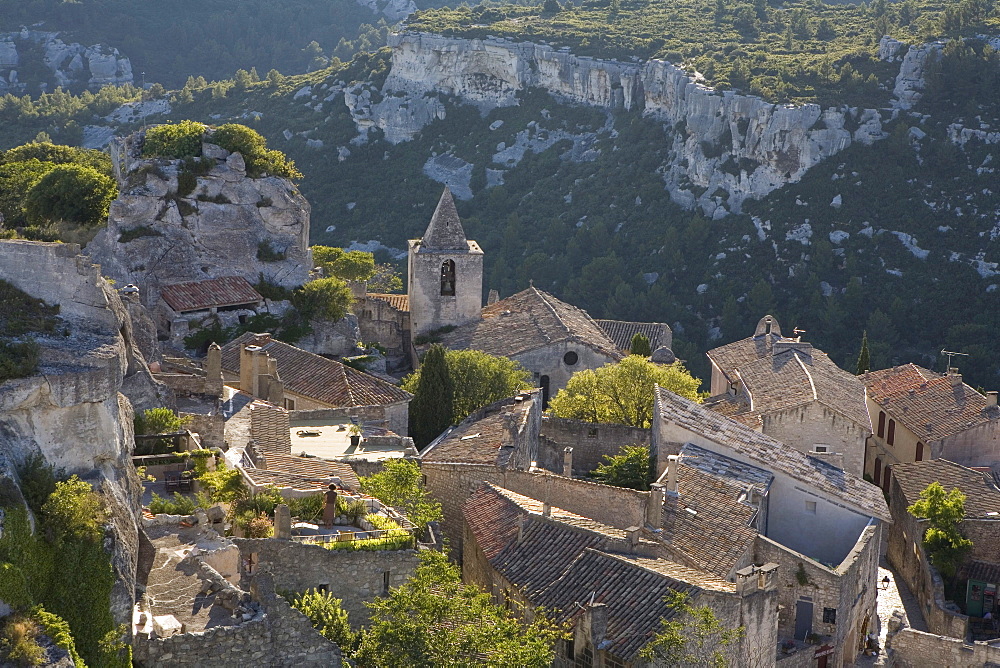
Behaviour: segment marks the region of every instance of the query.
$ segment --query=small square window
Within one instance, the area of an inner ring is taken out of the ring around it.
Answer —
[[[813,501],[806,501],[806,513],[816,514],[817,510],[817,502]]]
[[[388,593],[390,588],[390,571],[386,570],[383,574],[383,593]]]
[[[837,610],[834,608],[829,608],[825,607],[823,610],[823,622],[830,624],[836,624],[836,616]]]
[[[587,436],[590,438],[594,438],[598,436],[598,429],[596,428],[590,428],[589,427]]]
[[[316,590],[319,592],[327,592],[329,588],[329,587],[328,583],[321,583],[317,585]]]

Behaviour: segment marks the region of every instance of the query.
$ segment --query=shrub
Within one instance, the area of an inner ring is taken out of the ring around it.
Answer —
[[[260,514],[255,516],[251,516],[249,520],[245,522],[238,522],[247,538],[270,538],[273,534],[273,525],[271,520],[264,514]]]
[[[12,342],[0,340],[0,383],[8,380],[30,376],[38,369],[39,347],[32,339],[20,342]]]
[[[304,592],[292,595],[289,599],[289,603],[305,615],[320,634],[337,644],[346,653],[352,652],[356,648],[357,635],[350,627],[347,612],[342,609],[342,600],[334,598],[331,593],[311,589]]]
[[[253,286],[261,296],[268,300],[277,301],[290,300],[292,296],[292,291],[276,283],[271,282],[266,279],[261,272],[258,282]]]
[[[324,504],[324,497],[321,493],[309,496],[289,499],[287,502],[292,516],[296,517],[305,522],[311,522],[321,517]]]
[[[149,507],[149,511],[153,514],[190,515],[194,513],[197,507],[196,502],[192,499],[177,492],[174,493],[172,500],[167,498],[161,497],[154,492]]]
[[[59,647],[67,651],[75,666],[85,666],[84,662],[78,653],[75,644],[69,625],[66,621],[57,615],[46,611],[42,606],[36,606],[32,611],[32,615],[38,622],[48,637]]]
[[[40,630],[36,621],[22,614],[16,614],[8,617],[5,622],[0,637],[0,650],[8,662],[16,666],[39,666],[45,662],[45,652],[38,642]]]
[[[212,135],[212,141],[221,147],[231,152],[239,152],[244,159],[248,176],[255,179],[265,175],[278,176],[293,179],[301,179],[302,175],[291,161],[280,151],[267,149],[265,138],[255,131],[243,125],[229,123],[215,129]]]
[[[137,415],[134,419],[135,434],[148,435],[174,433],[179,431],[190,422],[190,418],[181,418],[169,408],[161,407],[145,410],[141,415]]]
[[[286,253],[275,249],[272,245],[270,241],[262,241],[258,243],[257,252],[257,259],[263,262],[278,262],[286,259]]]
[[[137,239],[147,237],[158,237],[163,235],[160,232],[150,227],[143,225],[139,225],[131,228],[124,229],[119,236],[118,243],[128,243]]]
[[[27,192],[24,202],[24,208],[28,222],[38,225],[63,221],[85,226],[95,226],[107,218],[109,206],[118,192],[114,180],[92,168],[72,164],[56,166],[46,174]]]
[[[177,178],[177,195],[183,198],[193,193],[197,186],[197,178],[195,174],[187,171],[179,171]]]
[[[40,512],[43,505],[50,495],[56,490],[56,481],[63,478],[63,470],[57,472],[47,461],[41,452],[32,452],[18,469],[18,476],[20,480],[20,489],[29,507],[36,514]]]
[[[142,152],[143,157],[161,157],[174,159],[201,156],[202,140],[206,128],[203,124],[188,120],[177,123],[158,126],[147,130],[145,136]]]
[[[212,502],[232,502],[247,495],[248,491],[243,481],[240,470],[232,468],[228,468],[221,462],[216,471],[209,471],[199,476],[198,480],[210,489]]]
[[[232,202],[225,196],[221,193],[210,197],[204,194],[199,194],[197,197],[198,201],[203,202],[207,202],[221,204],[228,204]]]
[[[272,486],[256,494],[250,494],[234,501],[232,507],[233,514],[248,514],[252,516],[264,515],[270,517],[274,515],[275,507],[284,501],[278,489]]]
[[[344,317],[353,301],[352,293],[343,280],[336,278],[323,278],[309,282],[293,292],[292,303],[306,320],[321,319],[333,322],[337,321]]]
[[[101,500],[88,483],[73,475],[66,481],[56,483],[54,491],[42,506],[41,511],[47,529],[57,542],[69,539],[96,542],[100,540],[103,534],[103,527],[107,515]]]

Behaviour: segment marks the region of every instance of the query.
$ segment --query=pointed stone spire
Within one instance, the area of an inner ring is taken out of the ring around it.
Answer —
[[[431,250],[468,250],[468,243],[449,188],[445,187],[428,227],[422,239],[422,247]]]

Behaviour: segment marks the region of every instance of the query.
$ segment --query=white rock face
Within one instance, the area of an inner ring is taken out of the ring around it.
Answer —
[[[87,247],[86,252],[102,266],[103,273],[122,284],[133,283],[140,287],[143,303],[152,309],[156,308],[161,285],[237,275],[255,284],[261,274],[270,281],[290,288],[306,282],[312,263],[309,241],[310,206],[291,181],[280,177],[248,178],[241,154],[230,154],[216,145],[204,144],[203,152],[215,163],[206,174],[197,176],[194,191],[178,197],[178,171],[182,168],[180,160],[146,160],[139,158],[141,133],[112,142],[112,156],[120,187],[119,197],[111,204],[108,225]],[[259,243],[268,243],[272,250],[284,253],[286,259],[268,263],[257,258]],[[118,242],[123,231],[145,225],[151,234],[125,243]]]
[[[124,393],[128,384],[144,378],[152,385],[149,370],[133,339],[129,314],[119,297],[76,244],[49,244],[20,241],[0,241],[0,277],[35,297],[60,306],[59,316],[64,323],[53,334],[35,337],[40,346],[40,367],[37,375],[0,383],[0,462],[19,462],[33,452],[40,452],[48,462],[92,483],[111,504],[111,559],[117,578],[112,594],[112,611],[119,623],[130,619],[134,592],[138,537],[137,519],[142,490],[130,461],[133,445],[133,407]]]
[[[893,93],[894,97],[893,106],[899,109],[908,110],[912,108],[921,97],[921,92],[925,85],[924,73],[928,57],[933,53],[939,53],[946,43],[938,41],[909,47],[901,61],[899,73],[896,78]],[[884,36],[880,44],[880,56],[885,60],[894,60],[905,44]]]
[[[360,86],[344,94],[360,132],[379,126],[391,142],[408,140],[433,118],[444,118],[444,108],[432,93],[456,96],[485,110],[517,103],[516,93],[530,87],[541,88],[567,101],[611,109],[638,109],[675,129],[671,161],[664,167],[664,178],[674,200],[684,206],[698,208],[716,218],[739,209],[746,198],[760,198],[787,183],[798,181],[809,168],[857,141],[869,143],[885,136],[877,110],[780,105],[730,91],[720,93],[693,81],[685,71],[665,61],[633,63],[578,57],[549,46],[496,39],[478,40],[456,39],[426,34],[402,33],[388,38],[393,51],[392,67],[377,103],[371,103],[372,92]],[[848,115],[858,127],[852,132],[846,128]],[[705,191],[696,197],[694,188]]]
[[[106,85],[118,85],[134,82],[130,60],[117,50],[100,44],[89,46],[73,43],[67,44],[60,39],[58,32],[22,30],[18,32],[0,33],[0,81],[4,80],[12,82],[7,87],[20,89],[29,83],[50,83],[46,82],[21,82],[15,87],[16,79],[11,79],[12,70],[25,65],[19,60],[18,41],[39,44],[44,51],[43,63],[51,72],[53,84],[60,86],[69,86],[75,83],[97,88]],[[0,82],[0,90],[6,87]]]
[[[367,7],[377,14],[381,14],[391,21],[395,22],[403,19],[407,17],[418,9],[413,0],[379,0],[355,0],[359,5]]]

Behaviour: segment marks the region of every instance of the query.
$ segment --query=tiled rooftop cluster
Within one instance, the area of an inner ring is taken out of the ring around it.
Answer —
[[[765,493],[775,478],[773,474],[767,470],[750,465],[711,451],[690,443],[684,445],[680,452],[681,464],[718,477],[746,486],[751,485],[760,493]]]
[[[514,356],[552,343],[578,342],[601,352],[614,359],[622,357],[618,347],[599,325],[583,310],[559,300],[549,294],[534,287],[529,288],[483,308],[481,320],[461,326],[440,336],[441,343],[451,349],[474,349],[501,356]]]
[[[918,500],[921,492],[934,482],[939,482],[947,491],[958,488],[966,495],[965,506],[966,519],[1000,519],[1000,491],[995,484],[991,474],[968,468],[944,459],[937,459],[918,462],[896,464],[893,468],[893,473],[908,505],[912,504]]]
[[[359,479],[351,467],[344,463],[324,461],[320,459],[272,453],[265,453],[265,468],[245,468],[244,473],[257,485],[274,485],[278,487],[290,487],[297,490],[325,490],[334,478],[339,478],[343,486],[354,491],[361,489]]]
[[[263,297],[241,276],[229,276],[198,281],[180,283],[164,286],[161,291],[161,296],[173,310],[179,313],[247,304],[257,304],[263,301]]]
[[[335,407],[372,406],[408,401],[411,397],[409,393],[384,380],[272,338],[268,335],[247,332],[222,347],[222,368],[229,373],[240,373],[240,349],[244,344],[260,346],[272,358],[277,361],[278,373],[284,383],[286,390]]]
[[[986,398],[970,386],[961,382],[960,377],[943,376],[913,364],[907,364],[891,368],[867,373],[861,379],[873,401],[890,413],[919,438],[930,440],[940,439],[972,427],[1000,418],[1000,409],[994,406],[988,407]]]
[[[420,459],[429,462],[455,462],[485,464],[494,464],[501,467],[505,467],[515,447],[510,429],[519,429],[536,398],[536,393],[525,392],[516,396],[496,402],[476,411],[457,426],[441,435],[424,450]]]
[[[647,338],[653,351],[662,346],[670,347],[672,343],[671,329],[664,323],[654,323],[632,322],[612,320],[596,319],[595,322],[623,353],[629,351],[632,339],[637,334],[641,334]]]

